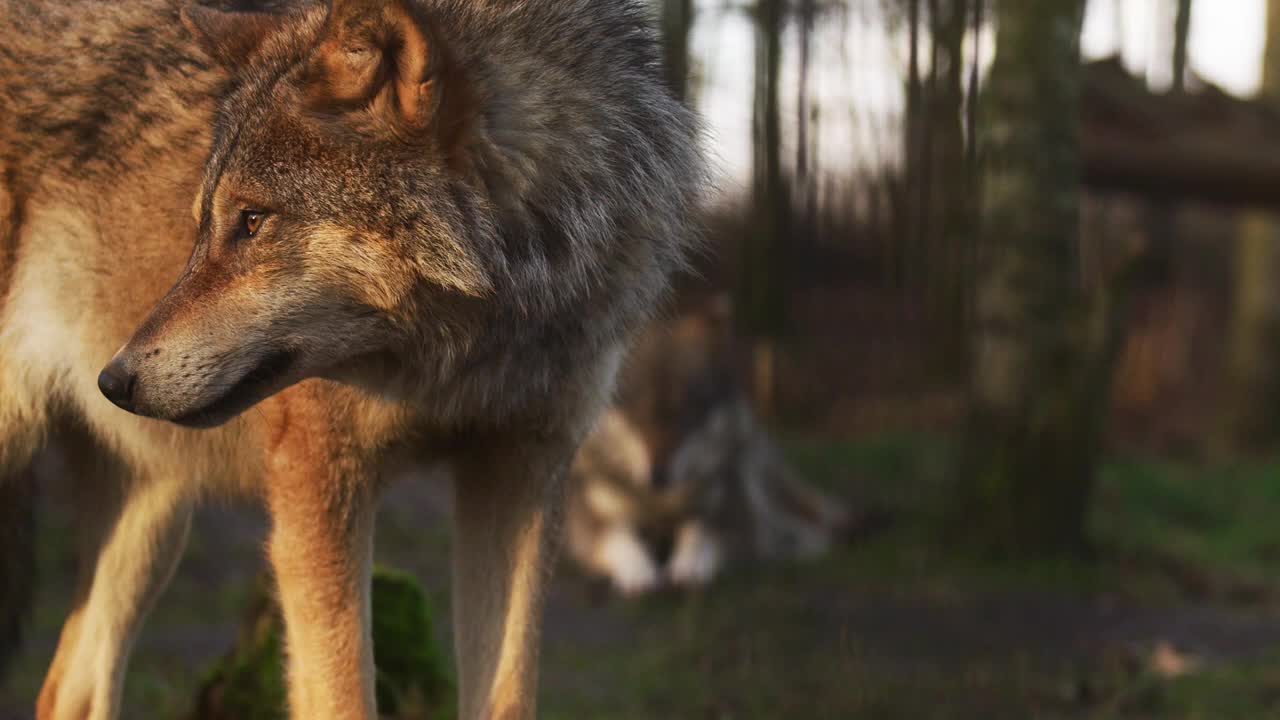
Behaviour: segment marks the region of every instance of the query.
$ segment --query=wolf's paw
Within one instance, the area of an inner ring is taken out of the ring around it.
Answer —
[[[668,570],[672,584],[686,586],[698,586],[706,584],[716,576],[722,564],[722,552],[720,540],[700,523],[688,523],[681,527],[676,540],[676,545]]]
[[[638,538],[628,530],[613,530],[603,541],[600,551],[602,561],[615,588],[622,594],[631,596],[645,593],[655,589],[660,577],[658,570],[648,552]]]

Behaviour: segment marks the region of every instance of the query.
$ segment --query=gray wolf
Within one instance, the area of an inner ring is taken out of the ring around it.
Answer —
[[[800,479],[753,410],[733,371],[729,302],[718,296],[666,322],[655,323],[643,333],[621,375],[617,403],[603,415],[574,460],[567,524],[569,554],[587,571],[607,579],[622,594],[639,594],[665,585],[688,586],[709,582],[728,564],[770,559],[800,559],[819,555],[850,530],[849,512],[839,503]]]
[[[66,451],[78,484],[85,574],[36,705],[39,720],[116,717],[131,642],[181,554],[193,504],[203,495],[247,495],[264,503],[272,519],[267,548],[285,620],[291,714],[301,719],[375,718],[368,603],[374,504],[384,478],[404,464],[445,462],[452,468],[456,506],[454,604],[462,718],[531,717],[535,709],[539,609],[570,460],[607,400],[623,348],[654,309],[686,251],[703,182],[695,118],[663,88],[657,43],[646,12],[632,0],[340,0],[261,11],[184,5],[175,0],[104,3],[87,0],[0,0],[0,483],[21,479],[38,449],[53,444]]]

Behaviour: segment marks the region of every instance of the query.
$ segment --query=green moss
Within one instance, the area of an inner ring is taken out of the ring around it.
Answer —
[[[199,693],[195,718],[202,720],[241,718],[245,720],[283,720],[287,717],[285,688],[282,670],[282,625],[267,580],[260,580],[252,598],[235,645],[228,655],[209,671]]]
[[[376,691],[381,715],[402,720],[424,720],[453,716],[453,688],[442,654],[434,640],[430,609],[425,594],[410,574],[378,567],[374,572],[372,593]],[[194,720],[286,720],[287,695],[283,675],[283,626],[267,582],[262,581],[255,593],[234,649],[207,674],[198,697]]]
[[[379,567],[373,577],[373,629],[378,701],[381,713],[416,718],[441,717],[444,704],[452,695],[452,685],[446,669],[447,665],[434,639],[430,612],[426,596],[410,574]],[[438,712],[429,712],[434,707]]]

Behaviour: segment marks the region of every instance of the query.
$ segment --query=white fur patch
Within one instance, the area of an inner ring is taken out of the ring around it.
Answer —
[[[681,527],[677,536],[676,544],[668,570],[670,579],[674,584],[688,586],[701,586],[712,580],[718,573],[722,565],[723,553],[720,540],[707,528],[699,522],[688,522]]]
[[[49,251],[48,242],[40,253],[30,253],[17,266],[4,317],[0,319],[0,346],[4,347],[7,358],[27,372],[52,374],[58,365],[86,350],[79,334],[68,320],[79,315],[72,299],[68,298],[59,281],[68,273],[64,259]],[[23,232],[27,235],[91,238],[95,235],[89,219],[82,211],[67,207],[33,208]],[[63,241],[52,247],[58,247],[78,243]]]
[[[597,551],[601,566],[605,569],[617,590],[625,595],[638,595],[656,588],[659,578],[659,572],[654,562],[641,542],[629,528],[616,527],[609,530],[602,539]]]

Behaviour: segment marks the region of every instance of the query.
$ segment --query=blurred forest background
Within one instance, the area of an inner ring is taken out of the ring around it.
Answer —
[[[716,291],[734,297],[736,367],[758,413],[805,477],[847,502],[856,520],[851,540],[817,561],[739,566],[704,590],[618,601],[565,565],[550,602],[543,676],[543,715],[555,718],[1280,718],[1280,215],[1280,0],[657,0],[671,85],[707,116],[720,189],[707,213],[711,249],[681,284],[677,309]],[[189,717],[206,666],[227,650],[258,573],[262,518],[249,508],[211,508],[200,516],[188,557],[142,638],[126,692],[133,717]],[[426,586],[441,644],[448,646],[447,492],[430,483],[401,483],[381,515],[378,560],[409,570]],[[0,718],[24,717],[54,642],[74,563],[55,489],[45,504],[42,595],[24,663],[0,696]]]

